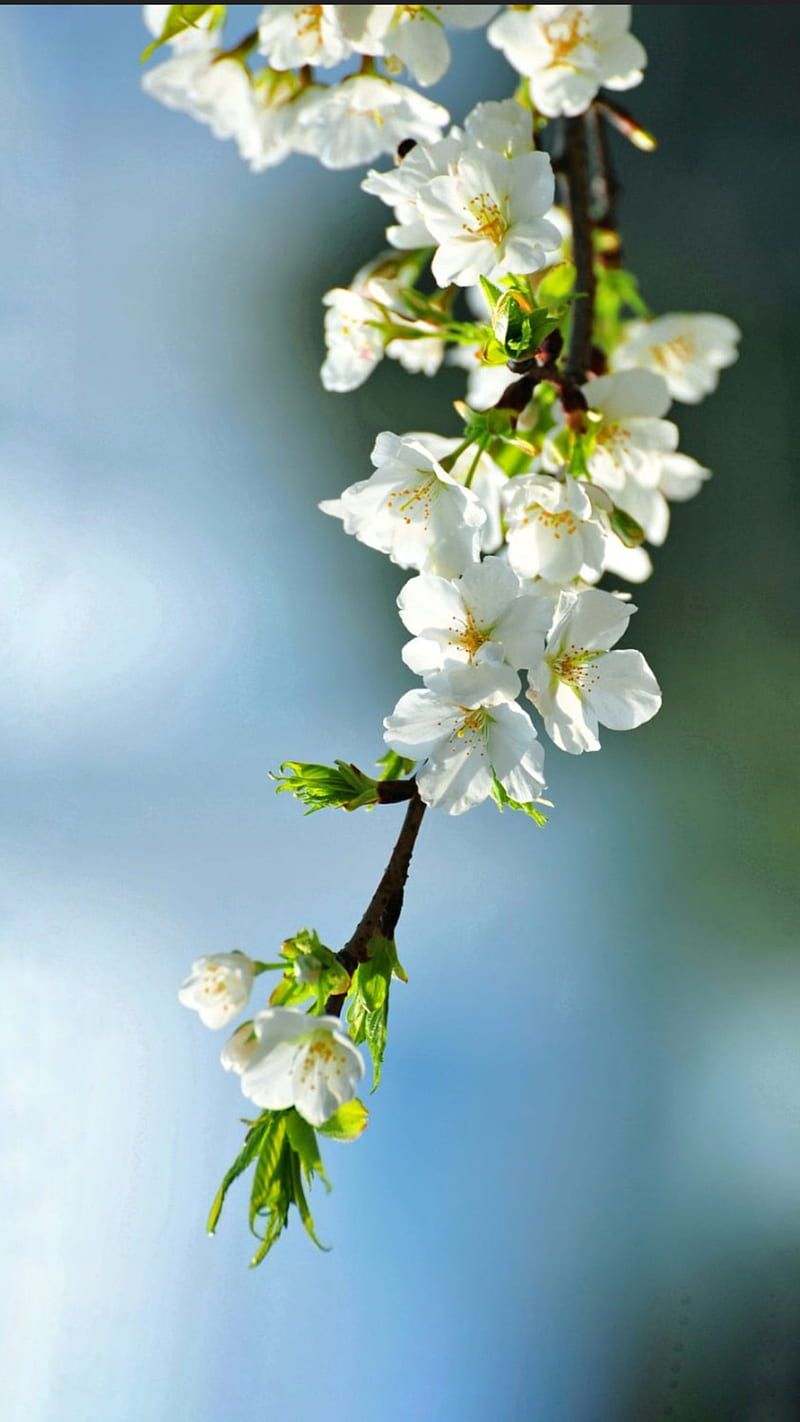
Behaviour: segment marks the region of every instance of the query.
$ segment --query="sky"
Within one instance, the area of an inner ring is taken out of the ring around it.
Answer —
[[[635,1422],[794,1418],[799,1385],[793,1348],[800,1308],[800,1076],[796,869],[797,515],[790,394],[797,376],[797,264],[788,237],[799,211],[787,168],[798,117],[791,56],[799,21],[790,6],[637,6],[634,25],[652,58],[635,110],[661,141],[652,159],[619,147],[627,252],[655,310],[722,310],[745,328],[744,354],[713,401],[680,414],[684,447],[716,472],[700,499],[679,509],[652,581],[637,592],[636,637],[665,687],[664,712],[631,736],[609,736],[599,756],[549,758],[552,819],[544,831],[488,806],[460,819],[426,817],[397,942],[410,982],[396,986],[385,1074],[363,1139],[325,1153],[334,1191],[313,1200],[323,1254],[294,1227],[260,1270],[250,1271],[243,1191],[232,1193],[216,1237],[205,1236],[206,1211],[241,1137],[242,1096],[217,1061],[220,1043],[177,1003],[176,990],[194,957],[235,948],[270,959],[285,936],[309,925],[334,946],[348,937],[381,873],[397,828],[393,812],[305,817],[267,778],[283,760],[347,758],[367,768],[381,751],[380,721],[408,685],[393,602],[403,576],[315,509],[365,473],[378,430],[456,429],[457,372],[436,383],[387,368],[349,397],[321,391],[321,298],[380,248],[383,209],[358,190],[356,173],[328,174],[301,158],[255,178],[228,145],[141,94],[138,56],[146,38],[137,6],[2,6],[3,265],[0,274],[2,774],[0,924],[6,991],[0,998],[3,1258],[0,1372],[10,1422],[268,1422],[346,1410],[351,1422]],[[477,99],[508,93],[511,74],[478,35],[454,35],[454,70],[434,92],[458,119]],[[231,29],[244,32],[256,10],[235,5]]]

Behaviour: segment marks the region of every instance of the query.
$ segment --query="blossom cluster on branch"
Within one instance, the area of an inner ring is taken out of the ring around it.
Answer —
[[[387,753],[375,778],[350,765],[283,764],[278,784],[315,809],[408,801],[404,827],[384,876],[350,943],[335,953],[306,931],[285,942],[280,964],[258,964],[238,953],[198,960],[180,995],[210,1027],[222,1027],[247,1001],[255,976],[270,967],[283,970],[268,1006],[237,1030],[223,1052],[223,1066],[238,1073],[244,1094],[262,1109],[211,1213],[214,1227],[228,1184],[257,1159],[250,1224],[262,1226],[262,1258],[295,1205],[313,1235],[302,1183],[323,1174],[314,1132],[352,1139],[367,1121],[356,1094],[364,1070],[357,1045],[369,1045],[377,1084],[385,1047],[390,982],[404,977],[393,941],[413,845],[426,806],[458,815],[489,799],[545,822],[545,753],[541,732],[563,753],[600,750],[600,728],[629,731],[652,719],[662,703],[657,679],[640,651],[618,646],[636,609],[622,583],[643,584],[654,569],[651,554],[667,538],[671,504],[697,495],[710,471],[679,448],[672,402],[695,404],[715,389],[721,370],[736,360],[739,332],[732,320],[710,313],[652,315],[623,259],[609,129],[651,152],[656,142],[614,96],[641,83],[648,56],[630,30],[630,5],[265,6],[252,33],[225,47],[225,6],[145,6],[145,23],[171,54],[145,73],[146,92],[230,137],[255,172],[302,152],[333,168],[363,166],[391,153],[393,163],[367,172],[361,187],[391,210],[385,249],[358,271],[349,286],[325,293],[323,386],[339,393],[359,388],[385,356],[430,377],[447,363],[467,372],[459,436],[429,431],[379,432],[363,477],[320,506],[352,536],[412,574],[398,595],[399,616],[410,635],[402,659],[420,684],[402,694],[383,724]],[[397,78],[402,73],[423,87],[438,81],[451,61],[448,29],[482,29],[516,72],[512,97],[479,103],[455,126],[444,109]]]

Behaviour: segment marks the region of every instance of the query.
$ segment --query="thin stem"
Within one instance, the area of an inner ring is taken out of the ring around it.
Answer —
[[[590,211],[590,194],[587,131],[585,116],[565,119],[565,141],[564,164],[573,234],[573,246],[576,271],[576,286],[581,295],[574,300],[566,372],[568,377],[579,384],[583,381],[590,366],[595,292],[593,253],[593,235]]]
[[[370,940],[377,934],[389,939],[393,939],[403,906],[404,891],[416,840],[426,808],[415,787],[414,796],[409,801],[402,827],[388,864],[368,905],[352,936],[336,956],[348,973],[352,974],[359,963],[367,961]],[[331,995],[326,1004],[326,1013],[340,1015],[346,997],[344,993]]]

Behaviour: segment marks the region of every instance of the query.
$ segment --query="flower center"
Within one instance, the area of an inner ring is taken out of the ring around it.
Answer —
[[[557,539],[561,538],[562,534],[573,535],[577,530],[579,522],[573,512],[569,510],[558,512],[552,512],[536,504],[528,506],[527,512]],[[530,523],[530,518],[526,517],[522,521],[523,525]]]
[[[459,709],[464,713],[464,719],[453,731],[449,738],[449,748],[452,753],[464,754],[467,758],[475,752],[482,758],[486,756],[487,728],[492,719],[486,707],[470,708],[461,706]]]
[[[691,358],[693,354],[693,344],[688,336],[681,336],[653,348],[653,357],[656,363],[664,370],[680,370]]]
[[[408,487],[393,491],[388,497],[386,503],[387,511],[402,516],[406,524],[411,524],[414,519],[418,519],[426,526],[429,519],[432,505],[439,491],[439,482],[435,474],[431,474],[426,470],[418,470],[420,474],[429,476],[425,482],[413,488]]]
[[[323,5],[311,5],[300,8],[296,13],[296,34],[298,38],[310,35],[316,30],[316,42],[319,46],[322,42],[321,26],[324,10]]]
[[[451,644],[461,646],[466,651],[471,662],[479,649],[488,639],[490,631],[479,628],[471,612],[467,611],[465,617],[465,622],[462,627],[454,626],[450,629],[454,635],[449,639]]]
[[[588,30],[584,15],[580,11],[576,11],[570,16],[565,16],[544,26],[544,32],[552,54],[550,65],[569,65],[572,52],[585,38]]]
[[[489,193],[485,192],[468,199],[465,209],[474,220],[475,225],[463,224],[461,229],[473,236],[480,236],[496,247],[500,246],[508,231],[508,223],[498,203]],[[508,200],[506,194],[504,201]]]
[[[602,653],[592,652],[570,643],[556,658],[548,658],[553,674],[561,681],[569,685],[578,693],[591,690],[600,675],[593,668],[593,664]]]

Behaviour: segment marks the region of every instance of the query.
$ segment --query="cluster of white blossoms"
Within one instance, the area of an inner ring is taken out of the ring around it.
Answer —
[[[152,97],[209,125],[216,138],[235,140],[242,157],[256,173],[282,162],[292,153],[311,155],[330,169],[356,167],[394,150],[402,141],[436,142],[449,120],[446,109],[395,78],[404,69],[423,87],[439,81],[451,60],[446,28],[468,30],[485,26],[501,7],[440,5],[312,6],[266,5],[259,15],[257,29],[228,49],[223,37],[224,6],[208,6],[202,16],[173,33],[169,24],[175,6],[145,5],[144,20],[152,35],[170,45],[171,57],[146,71],[142,85]],[[316,72],[335,69],[356,59],[358,68],[330,82]]]
[[[710,313],[652,315],[623,263],[605,126],[610,124],[647,152],[655,142],[612,97],[641,83],[648,56],[630,30],[630,5],[265,6],[252,32],[230,47],[223,40],[225,6],[145,6],[145,24],[170,55],[145,73],[146,92],[231,139],[256,173],[299,152],[331,168],[358,166],[392,154],[393,164],[367,172],[361,187],[391,210],[386,250],[325,296],[323,387],[336,393],[358,389],[386,356],[427,377],[449,362],[467,373],[462,438],[425,431],[377,434],[370,473],[319,506],[356,539],[412,574],[398,595],[406,669],[419,680],[384,720],[385,775],[377,781],[343,760],[332,767],[286,761],[276,779],[312,809],[408,800],[406,821],[380,886],[347,946],[336,954],[306,930],[282,944],[282,964],[263,964],[235,952],[198,959],[178,996],[210,1029],[226,1026],[247,1005],[255,977],[270,967],[285,970],[266,1007],[233,1032],[221,1060],[260,1112],[211,1209],[212,1231],[229,1184],[256,1159],[249,1219],[263,1223],[258,1263],[296,1208],[314,1238],[303,1182],[323,1173],[314,1131],[353,1140],[367,1120],[356,1094],[365,1071],[358,1044],[368,1044],[376,1086],[385,1049],[390,980],[406,976],[395,955],[394,930],[414,841],[426,805],[457,816],[490,798],[541,821],[546,792],[543,737],[571,756],[600,750],[600,730],[629,731],[649,721],[662,705],[659,684],[641,652],[618,646],[636,609],[624,588],[598,586],[604,577],[642,584],[669,529],[671,503],[696,496],[710,471],[679,448],[671,402],[699,403],[737,357],[738,329],[728,318]],[[445,109],[397,77],[426,87],[442,77],[451,59],[447,30],[482,28],[519,77],[513,98],[478,103],[456,127]],[[557,138],[544,147],[542,132],[557,119]],[[549,151],[558,151],[559,191]]]
[[[387,251],[359,271],[350,286],[326,293],[324,387],[337,393],[357,389],[385,356],[430,376],[448,359],[469,369],[465,438],[461,442],[430,433],[379,434],[371,457],[375,471],[320,507],[342,520],[345,531],[417,575],[400,593],[400,614],[413,637],[403,657],[424,685],[404,695],[384,724],[387,745],[416,764],[419,794],[426,803],[457,815],[491,796],[534,811],[546,791],[535,714],[556,746],[573,754],[600,748],[598,728],[633,729],[653,717],[662,699],[654,676],[640,652],[614,649],[635,610],[624,592],[596,587],[605,574],[641,583],[653,569],[645,543],[658,547],[668,532],[671,502],[694,496],[710,472],[678,449],[678,428],[667,416],[672,399],[695,402],[714,389],[720,370],[735,359],[738,329],[726,318],[709,314],[651,317],[610,279],[590,362],[577,380],[558,360],[576,292],[571,229],[575,215],[556,205],[555,174],[536,132],[546,118],[576,119],[607,91],[629,90],[643,79],[646,51],[630,32],[631,6],[591,5],[475,6],[276,6],[265,6],[251,35],[228,51],[221,42],[224,7],[209,7],[187,27],[174,24],[176,7],[145,6],[145,22],[173,53],[144,76],[147,91],[205,121],[219,137],[232,137],[255,170],[295,152],[311,153],[331,168],[356,165],[397,149],[393,167],[369,171],[361,187],[392,209]],[[422,87],[439,80],[450,61],[446,28],[481,28],[523,79],[514,99],[480,103],[446,134],[447,112],[395,78],[403,70]],[[317,75],[333,70],[335,82],[321,83]],[[337,75],[355,57],[358,71]]]
[[[364,1061],[338,1017],[327,1015],[311,1016],[296,1007],[269,1006],[238,1027],[224,1047],[221,1056],[222,1066],[239,1074],[243,1095],[263,1109],[283,1110],[292,1106],[313,1127],[324,1124],[342,1105],[353,1100],[364,1075]],[[248,1004],[257,965],[243,953],[223,953],[198,959],[178,993],[181,1004],[197,1011],[202,1023],[213,1030],[224,1026]]]

